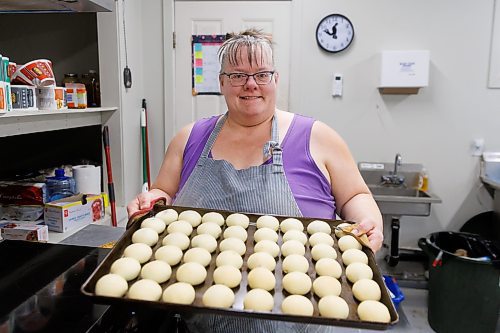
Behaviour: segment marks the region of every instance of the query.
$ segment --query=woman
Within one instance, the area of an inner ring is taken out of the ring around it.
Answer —
[[[250,29],[227,39],[218,51],[221,63],[220,88],[228,107],[226,115],[203,119],[182,129],[170,143],[158,176],[150,191],[138,195],[127,207],[129,216],[140,209],[149,208],[152,200],[165,196],[168,204],[254,213],[321,218],[334,218],[338,215],[347,220],[360,223],[357,232],[367,233],[373,252],[380,249],[383,239],[381,214],[345,143],[335,131],[322,122],[276,109],[276,94],[280,74],[275,71],[271,38],[255,30]]]

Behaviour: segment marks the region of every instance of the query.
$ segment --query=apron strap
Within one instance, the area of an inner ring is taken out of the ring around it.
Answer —
[[[266,143],[263,148],[263,152],[264,156],[272,156],[273,173],[283,173],[284,171],[283,167],[282,150],[281,146],[279,144],[279,133],[277,123],[277,115],[275,114],[272,119],[271,140]],[[197,165],[201,166],[204,162],[208,156],[228,116],[228,112],[227,112],[218,120],[214,129],[211,133],[205,145],[201,155],[198,160]]]
[[[201,155],[199,159],[198,160],[197,165],[202,166],[206,158],[208,158],[208,156],[216,139],[220,132],[227,118],[228,114],[227,112],[218,120],[214,129],[211,133],[205,145]]]
[[[282,154],[282,149],[279,143],[279,133],[277,123],[277,115],[275,114],[272,121],[271,140],[267,142],[264,146],[264,156],[272,156],[273,173],[284,173]]]

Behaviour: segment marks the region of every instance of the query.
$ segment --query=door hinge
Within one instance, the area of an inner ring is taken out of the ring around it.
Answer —
[[[176,34],[177,33],[173,32],[173,41],[172,39],[173,45],[174,50],[176,47]]]

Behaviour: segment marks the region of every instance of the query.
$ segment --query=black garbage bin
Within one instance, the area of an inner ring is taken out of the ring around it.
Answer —
[[[495,332],[500,308],[500,250],[494,242],[484,239],[477,235],[459,232],[437,232],[419,240],[419,245],[429,258],[429,275],[428,320],[431,327],[438,333],[480,332],[482,333]]]

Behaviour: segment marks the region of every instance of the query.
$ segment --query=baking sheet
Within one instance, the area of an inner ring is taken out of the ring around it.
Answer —
[[[215,260],[219,252],[218,248],[212,255],[212,260],[207,269],[207,277],[204,283],[194,287],[197,294],[192,305],[185,305],[166,303],[162,301],[146,301],[123,298],[99,296],[94,293],[96,283],[98,279],[109,272],[112,263],[123,255],[124,249],[131,244],[132,234],[139,229],[142,221],[148,217],[152,217],[160,211],[169,208],[175,209],[179,213],[185,210],[195,210],[202,215],[207,212],[220,212],[225,218],[234,212],[187,207],[171,206],[156,204],[151,211],[134,217],[129,222],[130,227],[116,244],[114,248],[97,268],[83,285],[81,289],[84,294],[90,297],[97,303],[110,304],[126,304],[159,308],[181,313],[192,312],[206,312],[227,315],[252,317],[264,319],[314,323],[328,325],[378,329],[385,329],[398,322],[399,318],[384,282],[373,253],[369,248],[363,247],[363,251],[368,255],[369,265],[373,271],[373,280],[379,284],[382,293],[381,302],[386,305],[389,310],[391,318],[390,323],[384,323],[361,321],[357,314],[357,307],[359,303],[352,294],[352,284],[346,279],[345,272],[337,239],[332,230],[332,236],[335,240],[334,247],[338,255],[337,260],[342,266],[342,275],[340,279],[342,290],[340,296],[349,304],[349,315],[347,319],[333,319],[319,316],[318,306],[319,298],[311,291],[303,296],[311,300],[314,307],[313,316],[302,316],[283,314],[281,310],[281,304],[284,298],[289,295],[282,287],[282,280],[283,274],[281,265],[284,258],[280,255],[277,259],[277,264],[274,272],[276,279],[276,286],[271,293],[274,298],[274,309],[270,312],[251,311],[243,309],[243,298],[250,289],[247,285],[247,276],[249,271],[246,265],[248,258],[253,252],[254,240],[253,235],[256,228],[255,222],[260,215],[244,213],[250,218],[250,224],[247,229],[248,238],[245,243],[247,250],[243,257],[242,280],[239,286],[232,289],[235,295],[235,301],[232,308],[226,309],[205,307],[202,302],[202,297],[205,291],[213,284],[213,272],[216,268]],[[309,269],[307,273],[313,282],[317,275],[314,269],[314,262],[311,256],[309,244],[307,242],[305,256],[309,262]],[[162,290],[175,282],[176,270],[181,264],[172,267],[172,277],[166,282],[161,284]],[[167,234],[166,230],[160,235],[160,239],[153,249],[153,253],[161,246],[162,240]],[[322,219],[320,219],[334,226],[347,221]],[[306,227],[315,218],[298,218]],[[278,244],[281,248],[283,234],[279,231]],[[276,216],[280,222],[288,216]],[[195,227],[189,239],[197,235]],[[218,243],[223,239],[222,235],[217,239]],[[129,286],[133,283],[137,280],[131,280]],[[224,224],[222,234],[226,226]]]

